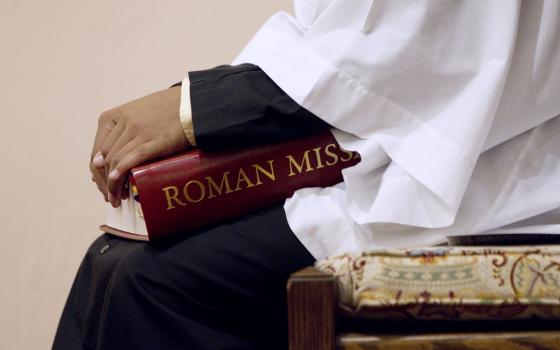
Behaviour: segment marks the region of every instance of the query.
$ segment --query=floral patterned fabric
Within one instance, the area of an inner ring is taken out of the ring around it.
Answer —
[[[383,250],[367,252],[356,255],[349,254],[333,257],[317,262],[317,268],[338,276],[341,306],[343,311],[362,317],[378,319],[462,319],[466,320],[489,319],[522,319],[527,318],[560,319],[560,245],[546,246],[494,247],[450,247],[402,250]]]

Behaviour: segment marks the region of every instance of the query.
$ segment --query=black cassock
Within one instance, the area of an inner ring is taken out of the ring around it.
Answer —
[[[282,206],[278,206],[236,219],[199,229],[186,235],[154,243],[128,241],[106,234],[101,236],[92,244],[82,262],[67,300],[54,341],[53,349],[137,349],[287,349],[286,280],[291,273],[315,261],[290,230]],[[193,123],[197,146],[202,149],[228,149],[254,146],[307,135],[324,129],[327,125],[293,101],[256,66],[247,64],[238,66],[221,66],[206,71],[190,72]]]

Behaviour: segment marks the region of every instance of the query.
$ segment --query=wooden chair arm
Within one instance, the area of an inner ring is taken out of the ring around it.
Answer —
[[[334,350],[336,341],[335,336],[335,327],[336,309],[338,301],[336,277],[320,271],[312,266],[293,273],[287,282],[288,300],[289,350]]]

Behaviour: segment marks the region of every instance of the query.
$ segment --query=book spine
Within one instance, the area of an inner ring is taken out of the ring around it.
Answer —
[[[342,150],[330,132],[326,132],[314,136],[250,149],[226,152],[208,152],[193,150],[174,157],[133,169],[132,176],[137,189],[150,240],[190,230],[194,228],[244,214],[281,203],[298,189],[306,187],[326,187],[342,182],[342,169],[359,163],[359,154]]]

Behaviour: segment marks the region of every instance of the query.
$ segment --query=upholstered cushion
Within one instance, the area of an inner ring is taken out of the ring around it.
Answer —
[[[525,318],[560,319],[560,245],[544,246],[497,247],[463,247],[373,251],[355,255],[350,254],[334,257],[317,262],[317,268],[339,276],[341,306],[343,311],[358,316],[377,319],[463,319],[467,320],[486,319],[521,319]]]

